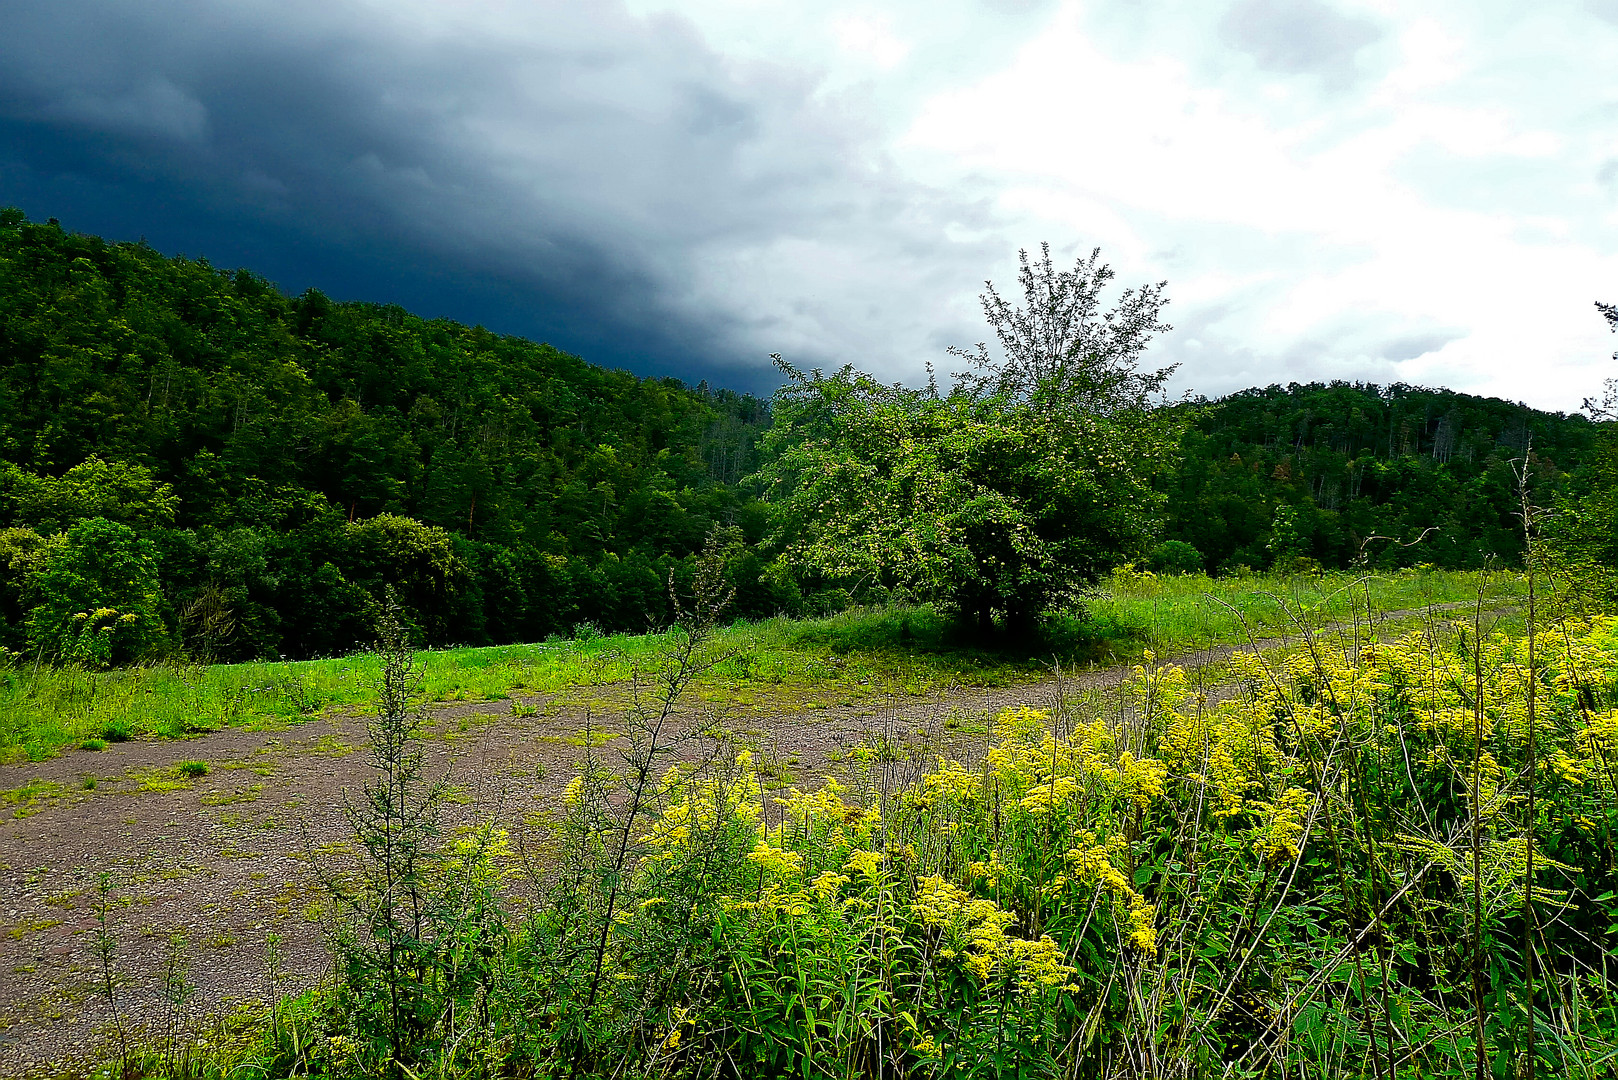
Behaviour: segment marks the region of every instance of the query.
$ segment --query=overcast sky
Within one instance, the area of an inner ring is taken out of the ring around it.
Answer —
[[[386,301],[548,341],[604,364],[768,391],[770,351],[808,365],[856,364],[891,379],[920,380],[927,361],[949,370],[945,347],[987,337],[975,300],[985,278],[1012,284],[1016,250],[1048,239],[1066,262],[1098,245],[1123,284],[1168,279],[1174,330],[1155,347],[1160,361],[1183,364],[1177,386],[1213,395],[1266,382],[1345,378],[1441,385],[1570,410],[1618,369],[1594,300],[1618,297],[1618,0],[1188,0],[891,2],[368,0],[10,0],[0,36],[0,201],[78,229],[256,269],[289,290]]]

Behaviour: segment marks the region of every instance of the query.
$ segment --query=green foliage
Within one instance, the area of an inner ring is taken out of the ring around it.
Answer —
[[[445,641],[466,633],[472,613],[456,602],[471,582],[471,571],[448,532],[399,515],[383,514],[344,527],[356,586],[368,595],[379,595],[385,587],[395,590],[402,608],[418,621],[420,638],[429,641]]]
[[[136,464],[105,461],[94,455],[69,469],[61,478],[38,476],[8,464],[0,477],[10,503],[12,520],[44,534],[59,533],[78,521],[101,518],[142,530],[171,524],[179,501],[167,484],[155,482],[149,469]]]
[[[981,344],[975,354],[956,350],[978,369],[957,376],[950,394],[885,385],[853,368],[805,373],[776,357],[789,382],[776,396],[772,426],[761,445],[763,468],[752,480],[773,509],[771,544],[797,572],[826,587],[922,597],[990,629],[997,613],[1017,636],[1029,637],[1041,615],[1074,602],[1083,586],[1145,547],[1157,532],[1161,496],[1152,483],[1172,466],[1178,423],[1152,404],[1173,369],[1139,372],[1139,359],[1161,324],[1162,285],[1127,291],[1111,311],[1100,311],[1100,293],[1113,274],[1094,254],[1070,271],[1056,271],[1046,246],[1038,262],[1022,253],[1020,279],[1027,305],[1014,309],[990,285],[982,303],[1006,356],[996,361]]]
[[[1001,296],[991,281],[979,301],[1004,355],[996,359],[982,342],[972,351],[952,346],[950,353],[967,360],[974,370],[956,376],[958,386],[973,397],[1028,402],[1037,408],[1077,414],[1103,415],[1143,408],[1161,389],[1175,368],[1141,371],[1138,364],[1154,336],[1173,329],[1160,318],[1167,301],[1165,281],[1124,290],[1110,310],[1102,311],[1102,293],[1116,275],[1109,265],[1100,262],[1099,248],[1076,261],[1072,270],[1056,270],[1048,242],[1041,245],[1041,258],[1031,260],[1026,250],[1019,251],[1018,284],[1023,294],[1023,305],[1015,307]]]
[[[768,416],[763,403],[742,395],[602,370],[550,347],[376,304],[335,303],[313,291],[292,299],[248,271],[224,272],[203,261],[164,257],[142,244],[111,244],[7,212],[0,234],[0,462],[0,647],[23,647],[29,551],[79,522],[99,518],[130,527],[156,547],[162,589],[157,610],[169,638],[202,659],[302,657],[349,652],[369,638],[375,589],[397,580],[411,632],[433,645],[540,640],[586,620],[612,631],[668,624],[668,575],[689,575],[691,562],[714,522],[736,520],[757,539],[756,517],[733,484],[754,466],[754,443]],[[737,603],[748,617],[771,616],[796,600],[759,560]]]
[[[126,526],[99,517],[75,522],[57,542],[45,546],[24,589],[30,603],[26,624],[28,648],[52,660],[96,668],[160,655],[168,645],[166,629],[160,616],[160,587],[156,546]]]
[[[1146,544],[1156,526],[1152,474],[1166,466],[1172,435],[1143,410],[1111,415],[1063,414],[1005,402],[884,386],[848,367],[831,375],[799,372],[782,364],[792,382],[777,397],[774,424],[762,444],[765,465],[755,480],[773,512],[772,544],[813,583],[846,588],[856,596],[873,592],[918,596],[987,625],[996,612],[1013,628],[1026,631],[1040,615],[1076,598],[1079,589]]]
[[[1489,587],[1495,604],[1514,604],[1522,598],[1521,584],[1512,580],[1496,581],[1485,574],[1412,569],[1389,574],[1359,575],[1336,572],[1299,574],[1264,573],[1212,578],[1200,574],[1166,575],[1122,569],[1109,576],[1087,601],[1084,619],[1052,619],[1051,637],[1099,638],[1092,648],[1095,659],[1135,659],[1150,650],[1163,657],[1202,648],[1299,634],[1305,626],[1353,625],[1375,613],[1405,612],[1407,618],[1475,601],[1479,589]]]
[[[1576,473],[1558,501],[1557,512],[1550,520],[1548,542],[1557,563],[1567,568],[1566,578],[1589,592],[1596,610],[1611,610],[1618,601],[1618,418],[1608,412],[1599,426],[1595,451]]]
[[[77,636],[30,624],[30,581],[68,528],[97,518],[130,528],[156,548],[156,625],[110,648],[111,662],[176,649],[204,662],[348,654],[369,639],[376,590],[397,582],[410,634],[429,646],[537,641],[587,623],[607,633],[669,625],[668,580],[688,581],[703,539],[717,522],[735,522],[751,550],[732,561],[740,616],[827,615],[853,604],[930,598],[951,610],[1028,629],[1041,612],[1068,604],[1082,584],[1165,538],[1193,545],[1213,573],[1276,567],[1271,534],[1279,505],[1292,511],[1286,565],[1475,567],[1519,557],[1510,462],[1532,441],[1538,501],[1565,489],[1586,514],[1602,512],[1577,496],[1596,425],[1493,400],[1399,386],[1277,386],[1157,413],[1142,410],[1167,373],[1138,368],[1164,305],[1161,285],[1129,291],[1107,312],[1099,301],[1112,273],[1093,256],[1059,272],[1048,256],[1023,260],[1021,308],[988,291],[984,309],[1006,356],[966,353],[974,365],[944,397],[880,387],[851,373],[813,377],[808,395],[787,393],[764,479],[774,507],[753,503],[738,483],[766,463],[757,444],[772,421],[767,403],[731,392],[601,370],[550,347],[374,304],[336,303],[314,292],[290,298],[256,275],[71,233],[6,210],[0,230],[0,587],[0,647],[23,653],[47,637],[47,653],[104,663],[100,630]]]
[[[466,862],[485,863],[480,843],[457,863],[440,843],[440,813],[448,791],[447,780],[425,778],[419,732],[424,715],[419,696],[420,672],[405,640],[397,603],[390,592],[381,615],[380,676],[377,707],[366,726],[373,774],[360,799],[344,805],[360,854],[350,869],[323,868],[323,882],[341,914],[334,928],[338,977],[337,1005],[347,1016],[357,1062],[392,1076],[404,1076],[422,1061],[423,1042],[436,1033],[446,1008],[475,981],[481,919],[468,923],[463,906]]]
[[[362,997],[345,980],[330,994],[287,1002],[263,1036],[218,1066],[274,1077],[293,1075],[799,1077],[1148,1077],[1202,1074],[1452,1078],[1527,1074],[1604,1075],[1618,1048],[1610,954],[1618,924],[1611,758],[1618,744],[1618,627],[1611,618],[1555,623],[1533,637],[1478,631],[1477,609],[1464,621],[1376,642],[1315,639],[1281,659],[1238,656],[1228,693],[1210,700],[1176,666],[1144,663],[1101,711],[1057,698],[1053,710],[1003,709],[979,755],[915,766],[872,748],[855,748],[856,779],[765,801],[749,754],[722,752],[693,767],[659,722],[675,693],[655,694],[635,722],[642,739],[613,766],[592,755],[567,791],[542,856],[550,867],[519,889],[512,851],[466,832],[462,846],[434,848],[431,873],[398,864],[402,898],[421,882],[423,911],[475,894],[469,917],[408,956],[434,966],[376,973]],[[427,1012],[384,1012],[391,993],[432,996]],[[692,669],[687,656],[659,676],[675,690]],[[453,981],[458,955],[477,975]]]
[[[1166,654],[1297,630],[1284,605],[1303,605],[1316,619],[1344,620],[1367,607],[1398,610],[1462,601],[1474,596],[1479,579],[1475,574],[1405,571],[1372,577],[1255,575],[1241,579],[1114,573],[1086,599],[1086,615],[1047,619],[1041,638],[1024,649],[997,651],[963,639],[951,619],[928,605],[848,609],[822,619],[745,621],[715,631],[727,658],[698,680],[703,696],[736,700],[740,707],[772,708],[806,700],[852,704],[885,697],[934,694],[957,686],[996,686],[1040,677],[1054,654],[1066,663],[1138,657],[1147,648]],[[339,659],[207,666],[162,664],[101,671],[35,666],[30,658],[0,663],[0,761],[43,758],[90,737],[121,742],[136,735],[175,737],[236,725],[262,727],[296,723],[329,710],[364,709],[381,668],[374,652]],[[627,680],[665,646],[665,634],[614,634],[532,645],[451,649],[422,654],[427,674],[422,690],[430,701],[478,701],[561,692]]]
[[[1152,549],[1148,561],[1150,567],[1154,572],[1181,575],[1202,573],[1205,569],[1205,561],[1201,552],[1185,542],[1176,540],[1169,540],[1158,544]]]
[[[1306,559],[1335,570],[1364,564],[1383,570],[1425,563],[1448,569],[1478,569],[1490,562],[1520,564],[1522,545],[1515,481],[1509,462],[1531,452],[1530,478],[1536,502],[1549,506],[1597,448],[1596,426],[1583,416],[1542,412],[1514,403],[1444,390],[1335,382],[1254,388],[1216,400],[1182,404],[1189,423],[1180,444],[1181,466],[1166,482],[1165,536],[1191,544],[1206,555],[1207,570],[1220,573],[1276,567],[1276,560]]]

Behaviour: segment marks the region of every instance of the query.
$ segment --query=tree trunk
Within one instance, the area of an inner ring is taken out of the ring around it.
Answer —
[[[1009,639],[1020,644],[1032,641],[1037,631],[1037,621],[1031,609],[1020,606],[1007,610],[1005,620],[1005,630]]]

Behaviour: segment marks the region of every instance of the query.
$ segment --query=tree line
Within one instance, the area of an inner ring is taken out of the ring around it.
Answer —
[[[74,233],[6,209],[0,216],[0,646],[67,657],[127,659],[172,647],[225,659],[330,654],[370,639],[380,587],[397,583],[418,638],[433,643],[533,640],[585,626],[641,629],[668,621],[668,581],[721,525],[750,545],[762,535],[761,511],[734,481],[752,470],[767,403],[745,395],[601,369],[549,346],[375,304],[336,303],[314,290],[290,298],[256,275]],[[756,557],[739,562],[738,611],[761,616],[788,605]]]
[[[1535,498],[1550,507],[1602,445],[1600,425],[1584,415],[1543,412],[1507,401],[1427,388],[1335,382],[1244,390],[1215,402],[1199,401],[1179,406],[1193,416],[1181,441],[1180,466],[1167,481],[1166,536],[1193,545],[1210,573],[1268,568],[1279,561],[1339,568],[1360,564],[1383,568],[1425,563],[1449,569],[1477,569],[1491,559],[1513,566],[1521,560],[1522,534],[1514,461],[1527,460]]]
[[[1519,555],[1510,461],[1528,455],[1548,498],[1586,482],[1600,428],[1593,421],[1445,391],[1335,383],[1247,391],[1218,401],[1160,401],[1169,372],[1141,366],[1167,303],[1162,284],[1131,289],[1104,305],[1113,272],[1093,254],[1068,270],[1024,254],[1015,305],[989,285],[983,308],[999,347],[954,350],[964,372],[919,389],[886,384],[851,366],[828,374],[781,364],[787,383],[773,400],[599,368],[550,346],[374,303],[335,302],[313,289],[293,298],[255,274],[84,235],[0,209],[0,647],[27,657],[111,664],[177,651],[217,660],[340,653],[370,639],[381,588],[395,585],[411,632],[425,644],[476,644],[663,626],[701,548],[717,531],[730,547],[738,617],[800,614],[897,597],[935,602],[981,628],[1027,631],[1048,611],[1075,603],[1100,574],[1129,559],[1177,570],[1430,563],[1458,568]]]

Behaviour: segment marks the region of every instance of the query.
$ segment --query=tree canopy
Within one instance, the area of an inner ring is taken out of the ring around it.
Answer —
[[[1071,271],[1056,272],[1047,247],[1037,263],[1021,255],[1025,307],[1013,308],[988,284],[982,307],[1005,352],[996,359],[983,343],[969,354],[974,370],[957,375],[948,393],[883,384],[850,366],[830,375],[777,362],[789,380],[775,400],[774,423],[761,445],[765,463],[755,481],[773,510],[771,544],[801,573],[854,590],[871,585],[932,600],[990,630],[997,615],[1012,632],[1025,633],[1047,610],[1076,601],[1080,589],[1121,561],[1142,552],[1159,531],[1161,496],[1152,482],[1171,467],[1179,422],[1153,402],[1172,369],[1141,371],[1139,362],[1152,337],[1162,330],[1163,285],[1127,291],[1112,309],[1101,311],[1099,295],[1113,273],[1094,253]]]
[[[1026,249],[1019,251],[1018,281],[1025,303],[1014,308],[988,280],[979,302],[999,344],[1002,355],[996,357],[982,341],[971,350],[951,346],[949,353],[969,361],[971,368],[955,377],[957,389],[979,397],[999,397],[1044,408],[1098,414],[1148,408],[1176,367],[1142,371],[1140,363],[1153,338],[1173,328],[1160,318],[1167,302],[1165,281],[1125,290],[1110,309],[1102,310],[1103,292],[1116,275],[1109,265],[1100,262],[1099,248],[1066,271],[1056,269],[1048,243],[1041,243],[1041,258],[1032,261]]]
[[[400,579],[419,601],[406,615],[425,640],[441,643],[542,638],[582,623],[634,629],[667,621],[667,583],[716,525],[736,522],[757,535],[756,515],[734,481],[752,467],[755,440],[768,419],[766,403],[744,395],[601,369],[552,347],[378,304],[336,302],[313,290],[291,298],[248,270],[223,271],[202,260],[165,257],[144,244],[110,243],[0,209],[0,531],[0,645],[29,649],[30,578],[38,572],[37,542],[97,518],[132,530],[153,547],[165,630],[153,647],[174,647],[194,637],[185,614],[209,596],[232,612],[233,628],[215,651],[222,657],[313,655],[348,649],[371,636],[371,597],[383,583]],[[752,615],[775,611],[774,592],[754,580],[744,592]]]
[[[670,620],[669,580],[684,581],[704,540],[717,526],[739,529],[734,615],[805,614],[899,594],[929,599],[974,621],[1024,628],[1122,560],[1221,573],[1281,565],[1466,566],[1521,557],[1511,462],[1529,454],[1536,501],[1607,521],[1610,457],[1601,422],[1443,390],[1341,383],[1261,387],[1211,401],[1161,401],[1169,370],[1144,363],[1152,340],[1166,329],[1162,283],[1113,292],[1114,273],[1094,254],[1058,269],[1048,248],[1021,256],[1016,304],[988,284],[981,300],[994,343],[953,351],[968,367],[942,388],[889,386],[851,367],[829,374],[784,367],[788,383],[771,403],[723,389],[602,369],[553,347],[376,303],[337,302],[315,291],[289,297],[255,274],[79,234],[0,208],[0,649],[107,663],[179,650],[213,659],[334,654],[370,640],[380,590],[396,584],[412,634],[430,644],[530,641],[579,629],[641,630]]]
[[[1190,420],[1181,439],[1181,467],[1166,479],[1165,535],[1188,543],[1203,554],[1207,571],[1223,573],[1270,567],[1275,561],[1272,539],[1279,509],[1295,537],[1292,554],[1326,567],[1390,568],[1425,563],[1453,569],[1479,568],[1488,560],[1514,565],[1521,557],[1522,539],[1512,461],[1528,456],[1536,501],[1548,507],[1590,458],[1598,443],[1598,425],[1587,417],[1544,412],[1516,403],[1437,389],[1338,382],[1252,388],[1220,399],[1176,405]]]

